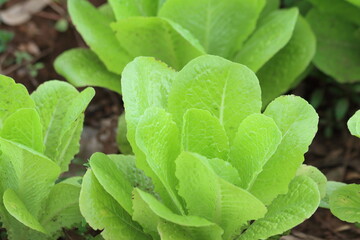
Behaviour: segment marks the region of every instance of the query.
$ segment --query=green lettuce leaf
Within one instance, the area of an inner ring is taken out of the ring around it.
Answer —
[[[11,189],[7,189],[4,193],[3,198],[4,205],[7,211],[20,222],[24,224],[24,225],[33,229],[40,232],[47,234],[46,230],[43,227],[34,216],[30,213],[25,205],[16,193],[16,192]]]
[[[300,16],[297,19],[297,20],[293,34],[289,42],[258,71],[257,75],[259,79],[262,92],[262,99],[264,107],[275,98],[289,90],[294,84],[310,63],[315,53],[316,41],[315,37],[308,23]]]
[[[46,201],[45,208],[41,217],[40,222],[44,227],[49,234],[52,239],[56,239],[62,235],[63,228],[70,229],[76,225],[81,223],[83,218],[80,212],[79,205],[79,198],[81,186],[79,182],[81,181],[81,177],[73,177],[61,182],[56,184],[52,189]]]
[[[323,13],[316,9],[312,9],[307,15],[307,19],[311,26],[317,38],[317,50],[313,61],[317,68],[318,68],[325,73],[331,76],[341,83],[358,81],[360,78],[360,68],[358,67],[360,64],[360,45],[359,43],[360,39],[355,37],[360,26],[351,23],[330,13]],[[360,17],[360,9],[356,15]]]
[[[33,108],[24,108],[18,110],[4,120],[3,127],[0,131],[0,136],[8,140],[21,144],[30,148],[42,154],[44,150],[43,137],[43,132],[40,118],[38,112]]]
[[[341,187],[346,185],[345,183],[332,181],[328,181],[326,184],[326,194],[324,198],[322,200],[321,198],[320,207],[330,209],[329,200],[330,202],[330,197],[334,191],[340,188]]]
[[[184,152],[176,159],[176,175],[179,180],[179,193],[185,200],[189,214],[202,217],[219,225],[224,231],[223,240],[233,239],[233,236],[240,233],[242,227],[247,224],[247,221],[254,220],[263,217],[266,211],[266,207],[256,198],[248,192],[235,186],[219,177],[216,174],[207,163],[207,159],[199,155],[192,153]]]
[[[232,58],[236,50],[238,50],[244,41],[252,32],[255,28],[257,20],[263,7],[265,4],[265,0],[225,0],[221,1],[215,0],[167,0],[159,12],[159,16],[171,19],[190,31],[200,42],[204,47],[207,53],[221,56],[227,58]]]
[[[350,185],[343,186],[337,189],[330,195],[330,199],[329,203],[331,212],[340,219],[344,221],[355,223],[355,222],[360,223],[360,185],[356,184],[348,184]]]
[[[68,83],[57,81],[49,81],[41,85],[32,95],[31,95],[35,102],[37,110],[40,116],[42,122],[45,151],[45,155],[47,156],[59,165],[64,172],[68,169],[68,165],[74,156],[79,150],[79,142],[83,124],[85,109],[93,97],[95,92],[92,88],[88,88],[80,93]]]
[[[280,0],[266,0],[265,6],[264,7],[259,18],[258,23],[260,23],[272,12],[280,8]]]
[[[118,41],[124,49],[126,49],[133,57],[140,56],[153,56],[174,68],[179,70],[191,60],[205,53],[204,51],[195,38],[193,38],[189,32],[176,24],[165,19],[157,17],[131,17],[120,20],[117,22],[112,24],[111,26],[115,33]]]
[[[133,219],[141,224],[146,231],[153,236],[153,239],[159,239],[159,233],[162,239],[171,239],[171,235],[178,236],[174,239],[185,239],[190,240],[194,239],[201,240],[222,240],[221,236],[223,231],[219,226],[202,218],[195,216],[187,216],[174,214],[171,210],[164,205],[153,196],[136,188],[133,193],[134,197],[133,204],[134,212]],[[175,232],[169,232],[169,229],[164,225],[167,225],[170,224],[170,229]],[[162,231],[161,229],[158,234],[158,229],[161,225]]]
[[[167,206],[176,213],[184,214],[183,206],[176,192],[176,187],[178,182],[175,176],[175,160],[180,152],[180,140],[179,131],[176,125],[172,120],[170,115],[162,109],[156,108],[148,108],[139,122],[136,132],[136,142],[139,147],[145,156],[144,158],[137,155],[136,163],[138,167],[144,171],[147,176],[151,177],[155,185],[155,189],[159,194]]]
[[[127,138],[127,125],[125,116],[125,112],[119,116],[117,129],[116,140],[117,144],[119,149],[122,154],[133,154],[133,151],[131,146]]]
[[[98,8],[99,11],[104,15],[113,21],[117,20],[115,19],[115,15],[113,10],[110,4],[109,3],[105,3],[101,5]]]
[[[360,25],[360,9],[350,3],[354,3],[355,1],[360,2],[357,0],[345,0],[347,1],[339,0],[330,0],[326,1],[318,0],[307,0],[323,13],[325,13],[335,17],[338,19],[344,19],[355,24]]]
[[[218,176],[231,183],[237,186],[240,186],[241,184],[241,178],[237,169],[233,167],[230,163],[224,160],[216,158],[212,158],[214,159],[208,159],[208,162],[212,169]]]
[[[355,136],[360,138],[360,110],[359,110],[348,120],[347,125],[351,134]]]
[[[326,196],[327,180],[326,176],[318,169],[315,167],[304,164],[297,170],[296,176],[300,176],[304,175],[311,178],[318,186],[320,195],[320,199],[322,199]]]
[[[117,20],[120,20],[124,18],[135,16],[155,16],[157,12],[159,0],[136,0],[138,1],[130,0],[109,0],[109,4],[110,4],[115,14]]]
[[[264,19],[262,23],[245,43],[241,50],[237,54],[234,60],[245,65],[251,69],[256,72],[270,59],[281,49],[286,45],[292,36],[298,15],[298,10],[295,8],[288,9],[278,10],[271,13]]]
[[[1,175],[0,175],[2,190],[3,191],[9,188],[15,191],[26,206],[28,210],[34,217],[38,217],[44,200],[48,195],[52,187],[60,172],[59,167],[46,157],[26,147],[9,141],[4,139],[0,138],[0,145],[2,154],[0,156],[1,161],[0,168]]]
[[[154,192],[154,186],[152,180],[144,174],[144,172],[136,167],[136,164],[135,157],[131,155],[120,155],[112,154],[107,156],[114,162],[118,169],[122,173],[118,173],[124,175],[134,188],[138,188],[142,190],[150,193],[154,195],[158,195]]]
[[[349,2],[354,5],[358,7],[360,7],[360,0],[346,0]]]
[[[184,151],[194,152],[204,156],[210,159],[214,158],[227,159],[229,151],[229,142],[224,127],[220,123],[218,119],[212,115],[209,111],[197,109],[188,109],[184,115],[184,123],[183,123],[181,139],[182,145]]]
[[[142,171],[136,168],[134,156],[118,155],[106,155],[102,153],[94,153],[90,160],[90,165],[93,173],[100,184],[108,194],[112,196],[125,211],[131,216],[133,212],[132,207],[132,192],[134,187],[138,188],[155,195],[154,189],[151,179],[144,175]]]
[[[56,72],[63,76],[72,84],[77,87],[83,87],[88,85],[107,88],[118,93],[121,93],[121,76],[108,71],[102,61],[98,57],[95,53],[88,49],[77,48],[66,51],[56,58],[54,65]]]
[[[282,140],[276,151],[263,167],[263,171],[259,174],[250,191],[250,192],[263,201],[266,205],[270,204],[275,197],[280,194],[285,194],[288,190],[288,185],[295,176],[297,170],[301,165],[304,160],[304,155],[313,139],[317,130],[318,116],[313,107],[300,97],[290,95],[280,97],[271,102],[263,114],[272,118],[282,133]]]
[[[252,114],[242,121],[239,127],[233,144],[231,148],[229,161],[238,171],[241,177],[241,187],[245,189],[251,189],[259,173],[262,172],[264,166],[275,152],[282,139],[282,135],[279,129],[273,119],[261,114]]]
[[[117,201],[120,206],[126,210],[128,214],[132,215],[132,204],[131,200],[133,187],[125,174],[117,168],[116,164],[112,161],[109,157],[102,153],[96,153],[92,155],[90,160],[90,164],[92,171],[96,178],[104,189],[109,194]]]
[[[234,63],[219,57],[207,55],[196,58],[190,62],[176,75],[174,83],[169,94],[168,105],[168,109],[178,124],[178,126],[182,126],[183,116],[188,109],[195,108],[209,111],[214,116],[218,118],[220,122],[224,127],[231,144],[235,134],[235,129],[237,129],[241,121],[248,115],[254,113],[260,113],[261,106],[260,89],[256,76],[250,69],[240,64]]]
[[[90,3],[86,0],[68,0],[68,10],[74,24],[86,42],[106,66],[108,70],[114,73],[120,74],[127,63],[131,61],[132,57],[118,42],[110,26],[112,20],[103,14]]]
[[[167,67],[167,65],[150,57],[139,57],[127,65],[123,72],[122,77],[123,100],[126,111],[127,137],[132,147],[134,152],[139,152],[139,150],[136,146],[135,137],[136,128],[141,117],[149,106],[150,107],[166,108],[168,95],[175,76],[175,71]]]
[[[35,106],[34,102],[30,97],[25,87],[20,84],[16,84],[14,80],[10,78],[0,74],[0,92],[7,94],[1,94],[0,99],[0,129],[2,128],[3,122],[7,117],[16,111],[21,108],[34,108]]]
[[[96,230],[102,230],[102,235],[105,239],[144,240],[151,240],[151,237],[143,233],[141,226],[132,220],[131,216],[121,207],[115,199],[104,190],[90,169],[88,170],[84,176],[79,200],[80,204],[80,210],[82,214],[91,227]]]
[[[16,196],[11,192],[7,197],[7,211],[1,200],[0,209],[2,221],[6,229],[10,239],[22,239],[30,233],[32,228],[42,232],[44,226],[40,227],[39,219],[42,213],[42,209],[54,183],[60,173],[59,167],[52,161],[43,155],[25,146],[0,138],[0,192],[1,196],[9,189],[14,192]],[[19,207],[14,209],[14,205]]]
[[[268,208],[268,211],[264,217],[252,223],[245,233],[240,236],[239,240],[267,239],[272,236],[279,234],[281,234],[287,230],[292,228],[311,216],[315,211],[319,205],[320,199],[318,188],[316,183],[310,178],[306,176],[298,176],[293,179],[289,186],[289,190],[287,194],[278,196]]]

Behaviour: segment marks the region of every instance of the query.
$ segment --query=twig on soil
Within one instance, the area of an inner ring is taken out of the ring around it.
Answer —
[[[61,7],[55,3],[53,2],[52,1],[49,5],[52,9],[58,13],[59,15],[64,16],[66,15],[66,11]]]
[[[53,13],[49,13],[44,11],[40,11],[42,12],[39,12],[33,15],[47,19],[56,21],[62,18],[61,16]]]

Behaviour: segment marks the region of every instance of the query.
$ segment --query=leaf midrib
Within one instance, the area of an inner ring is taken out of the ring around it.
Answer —
[[[43,143],[44,141],[45,148],[48,148],[47,142],[48,140],[49,134],[51,131],[52,127],[55,117],[56,114],[54,114],[58,111],[59,107],[62,104],[59,104],[59,100],[57,100],[56,103],[55,107],[51,114],[51,118],[47,127],[46,130]]]
[[[227,88],[229,77],[230,72],[228,68],[227,70],[225,80],[225,84],[224,84],[222,93],[221,98],[221,100],[219,110],[219,120],[221,125],[224,125],[224,117],[225,105],[225,101],[227,90]]]

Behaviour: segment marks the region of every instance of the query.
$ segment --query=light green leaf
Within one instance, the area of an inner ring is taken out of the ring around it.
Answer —
[[[238,52],[235,58],[235,61],[244,64],[255,72],[259,70],[263,65],[288,43],[293,33],[294,29],[298,16],[298,10],[295,8],[288,9],[278,10],[271,13],[264,19],[262,24],[258,26],[254,33],[251,36],[244,44],[243,48]]]
[[[133,187],[123,172],[119,171],[116,165],[109,157],[102,153],[96,153],[92,155],[90,160],[90,164],[92,171],[96,178],[109,195],[110,194],[118,203],[123,208],[131,215],[132,213],[132,205],[131,198]]]
[[[235,135],[236,130],[241,122],[247,115],[254,113],[260,113],[261,104],[260,95],[260,88],[255,74],[248,68],[240,64],[234,63],[216,56],[205,55],[197,58],[188,63],[176,76],[173,86],[169,95],[169,100],[168,110],[173,116],[178,125],[182,127],[183,116],[188,109],[195,108],[209,111],[213,116],[217,117],[222,125],[223,125],[231,143]]]
[[[320,195],[320,199],[322,199],[325,197],[326,193],[327,178],[326,177],[320,170],[313,166],[312,166],[304,164],[297,170],[296,176],[301,176],[303,175],[311,178],[318,186],[319,191]]]
[[[90,46],[91,50],[95,52],[101,60],[106,66],[109,71],[120,74],[127,63],[131,61],[132,57],[119,43],[116,38],[115,35],[110,27],[111,19],[104,15],[86,0],[68,0],[68,7],[69,13],[74,24],[84,39],[86,43]]]
[[[3,203],[3,199],[1,199],[1,220],[3,228],[6,229],[6,233],[8,237],[8,239],[27,239],[29,236],[29,232],[34,233],[41,236],[42,237],[46,236],[45,234],[36,230],[31,229],[33,228],[28,227],[19,221],[8,212],[5,207]]]
[[[2,128],[3,122],[7,117],[16,111],[21,108],[34,108],[35,106],[33,101],[30,97],[25,87],[20,84],[16,84],[14,80],[10,78],[0,74],[0,92],[5,94],[0,94],[0,129]]]
[[[153,239],[159,239],[158,232],[158,227],[163,226],[165,224],[171,224],[172,228],[176,231],[182,232],[181,236],[185,239],[191,240],[193,239],[200,240],[222,240],[221,236],[223,231],[219,226],[202,218],[195,216],[186,216],[174,214],[171,210],[164,205],[153,196],[136,188],[133,193],[134,196],[133,205],[134,210],[133,219],[141,224],[144,228],[150,234],[154,236]],[[161,239],[169,239],[171,234],[165,230],[165,232],[160,231]]]
[[[186,240],[201,239],[203,238],[194,238],[192,234],[182,228],[177,225],[170,222],[169,222],[164,221],[159,223],[157,229],[159,233],[161,236],[161,240]],[[203,239],[211,239],[211,237],[214,237],[214,235],[210,235],[209,237]],[[223,238],[218,238],[221,239]]]
[[[335,216],[344,221],[355,223],[355,222],[360,223],[360,185],[356,184],[348,184],[350,185],[343,186],[334,191],[330,196],[330,200],[329,202],[331,211]]]
[[[317,184],[310,178],[305,176],[298,176],[293,179],[289,186],[289,190],[287,194],[278,196],[268,208],[268,212],[266,213],[265,217],[256,221],[247,229],[245,233],[240,236],[239,240],[267,239],[272,236],[283,233],[299,224],[312,215],[318,207],[320,200]]]
[[[359,110],[348,120],[347,125],[351,134],[360,138],[360,110]]]
[[[323,13],[328,14],[335,17],[337,19],[343,19],[349,21],[358,25],[360,25],[360,9],[348,2],[354,2],[359,0],[330,0],[326,1],[318,0],[307,0],[310,2],[319,10]],[[338,28],[333,25],[334,29]],[[321,20],[324,21],[326,20]]]
[[[43,227],[38,221],[35,216],[34,216],[30,213],[25,205],[16,193],[16,192],[11,189],[7,189],[4,194],[3,197],[4,204],[7,211],[14,217],[19,221],[28,227],[32,228],[33,229],[46,234],[47,233],[45,229]]]
[[[182,205],[176,192],[176,187],[178,182],[175,176],[175,160],[180,152],[180,140],[179,131],[176,125],[172,120],[170,115],[162,109],[156,108],[149,108],[144,114],[139,122],[136,132],[136,143],[146,157],[136,155],[136,163],[138,167],[144,171],[147,176],[151,177],[155,185],[155,189],[159,194],[163,200],[166,206],[176,213],[182,214],[184,213]]]
[[[184,29],[174,23],[169,22],[168,20],[156,17],[129,17],[121,20],[111,25],[121,46],[129,51],[133,57],[140,56],[152,56],[166,63],[175,69],[179,70],[191,60],[205,53],[203,50],[192,36]]]
[[[115,19],[115,15],[113,10],[110,4],[109,3],[105,3],[103,4],[102,5],[98,7],[99,12],[100,12],[107,17],[113,21],[117,20]]]
[[[92,172],[102,187],[111,197],[115,199],[120,206],[130,215],[133,215],[132,204],[132,195],[133,187],[137,187],[153,194],[153,186],[151,180],[145,176],[143,172],[135,167],[135,160],[133,156],[117,155],[110,155],[108,156],[102,153],[95,153],[90,160],[90,164]]]
[[[101,234],[105,239],[144,240],[151,240],[150,236],[144,234],[142,229],[136,222],[132,221],[131,216],[119,205],[117,201],[113,198],[103,189],[90,169],[88,170],[84,176],[79,200],[80,204],[80,210],[82,214],[91,227],[96,230],[103,230]]]
[[[267,108],[264,113],[267,116],[271,117],[282,132],[282,140],[276,151],[264,166],[263,170],[258,176],[250,192],[263,201],[266,205],[270,204],[275,197],[280,194],[285,194],[288,190],[288,185],[294,177],[298,168],[299,168],[304,160],[304,155],[313,139],[317,130],[318,116],[313,107],[300,97],[290,95],[280,97],[274,100]]]
[[[360,0],[346,0],[349,2],[354,5],[358,7],[360,7]]]
[[[36,91],[32,93],[31,97],[35,100],[36,107],[41,119],[43,128],[44,144],[46,148],[45,151],[45,155],[49,156],[51,159],[55,159],[57,147],[60,143],[60,138],[62,130],[64,124],[63,119],[66,114],[68,110],[69,105],[78,94],[77,90],[69,84],[65,82],[55,81],[49,81],[44,84],[40,85]]]
[[[241,187],[245,189],[251,189],[257,178],[258,174],[262,171],[265,164],[275,152],[282,139],[282,135],[273,119],[261,114],[252,114],[242,121],[239,127],[230,152],[230,162],[238,171],[241,177]]]
[[[252,32],[255,28],[257,20],[265,3],[263,0],[225,0],[221,1],[215,0],[167,0],[159,12],[159,16],[168,18],[178,23],[182,26],[190,31],[200,42],[204,47],[207,53],[221,56],[227,58],[232,58],[235,51],[239,49],[244,41]]]
[[[163,5],[167,0],[158,0],[158,10],[161,9],[161,8]]]
[[[113,155],[108,155],[108,156],[114,163],[121,172],[122,175],[126,176],[126,179],[130,182],[133,187],[136,187],[142,190],[150,193],[154,195],[158,195],[154,192],[154,186],[151,179],[145,175],[143,171],[137,168],[136,167],[135,161],[135,157],[131,155],[111,154]]]
[[[109,2],[115,14],[117,20],[120,20],[128,17],[137,16],[155,16],[157,12],[158,6],[158,0],[135,0],[137,1],[131,0],[109,0]]]
[[[262,98],[264,107],[275,98],[289,90],[300,75],[304,72],[311,61],[315,53],[316,41],[315,37],[308,23],[300,16],[299,16],[292,36],[289,42],[258,71],[257,73],[262,91]]]
[[[79,48],[66,51],[59,56],[54,62],[54,66],[57,72],[58,73],[63,76],[72,84],[77,87],[92,86],[102,87],[107,88],[118,93],[121,93],[121,76],[108,71],[105,66],[100,60],[96,54],[88,49],[83,49]]]
[[[1,153],[0,158],[0,191],[1,196],[7,189],[12,189],[24,205],[27,210],[35,219],[39,218],[42,209],[54,183],[60,173],[59,167],[49,159],[35,151],[22,145],[0,138],[0,149]],[[10,218],[7,217],[5,212],[2,212],[2,221],[11,235],[19,237],[23,235],[28,230],[20,229],[19,225]],[[14,216],[19,213],[13,212],[13,216],[21,222],[21,216]],[[27,216],[23,221],[26,221]]]
[[[60,145],[57,148],[57,153],[54,159],[55,162],[61,167],[61,171],[64,172],[68,171],[70,162],[79,151],[80,145],[79,143],[83,127],[84,118],[85,117],[81,115],[64,133],[61,139]]]
[[[217,224],[224,229],[223,240],[233,239],[234,235],[238,234],[248,221],[257,219],[264,216],[266,209],[264,205],[256,198],[248,192],[235,186],[216,175],[216,174],[207,163],[207,159],[199,155],[192,153],[184,152],[176,159],[176,175],[179,180],[179,193],[185,200],[189,214],[202,217]]]
[[[135,137],[135,131],[141,116],[142,116],[147,108],[152,107],[166,108],[168,95],[174,78],[175,78],[175,71],[167,67],[167,65],[150,57],[139,57],[127,65],[122,74],[122,81],[123,99],[126,113],[127,133],[127,137],[135,153],[140,151],[136,148]]]
[[[34,108],[24,108],[18,110],[5,119],[2,130],[0,128],[0,135],[1,137],[14,142],[22,144],[38,152],[43,153],[44,149],[43,140],[43,132],[41,123],[40,118],[38,114]]]
[[[212,158],[214,159],[209,159],[208,162],[210,165],[212,169],[218,176],[231,183],[237,186],[240,186],[241,182],[241,177],[240,179],[239,173],[236,168],[235,168],[228,162],[224,160],[216,158]]]
[[[188,109],[184,115],[184,120],[182,132],[182,146],[184,151],[194,152],[204,156],[210,159],[214,158],[227,159],[229,151],[229,141],[223,126],[222,126],[217,118],[213,116],[209,111],[197,109]]]
[[[330,197],[334,191],[340,188],[341,187],[346,185],[345,183],[332,181],[328,181],[326,185],[326,193],[325,197],[321,200],[320,205],[321,206],[319,207],[326,208],[330,209],[329,200],[330,202]]]
[[[333,77],[338,81],[342,83],[358,81],[360,78],[360,48],[359,39],[355,37],[355,34],[358,30],[359,26],[348,22],[336,16],[329,13],[323,13],[315,9],[313,9],[308,13],[307,18],[317,38],[317,50],[313,61],[317,68],[318,68],[325,73]],[[357,15],[360,16],[360,9]]]
[[[132,148],[127,138],[127,125],[125,117],[125,112],[123,112],[119,117],[118,122],[116,140],[117,144],[119,149],[122,154],[133,154]]]
[[[57,184],[52,188],[47,200],[44,211],[40,220],[42,225],[51,236],[54,239],[56,239],[62,235],[63,228],[71,229],[76,224],[80,224],[83,218],[80,212],[79,205],[79,197],[81,188],[80,184],[75,184],[71,181],[79,181],[82,179],[78,177],[74,177],[66,180]]]
[[[259,18],[258,23],[260,23],[272,12],[280,8],[280,0],[266,0],[265,6],[264,7]]]
[[[57,154],[55,157],[55,162],[61,167],[62,171],[67,171],[69,163],[73,159],[74,155],[78,153],[80,147],[79,143],[83,127],[84,117],[84,113],[86,108],[94,96],[96,91],[92,88],[87,88],[79,93],[72,101],[67,107],[67,111],[63,119],[63,125],[62,134],[60,140],[60,144],[57,148]]]
[[[45,155],[49,157],[61,167],[62,171],[67,171],[69,163],[73,157],[79,150],[79,143],[83,122],[85,109],[91,100],[95,93],[95,92],[92,88],[88,88],[80,93],[68,83],[57,81],[49,81],[38,87],[38,88],[32,95],[36,105],[36,107],[42,121],[45,150]]]

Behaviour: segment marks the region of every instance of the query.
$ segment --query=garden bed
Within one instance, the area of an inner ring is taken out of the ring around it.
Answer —
[[[65,31],[61,32],[55,28],[55,23],[62,18],[69,19],[64,4],[60,2],[51,7],[49,6],[33,16],[30,21],[15,27],[1,25],[1,28],[14,33],[14,38],[8,45],[5,51],[0,56],[0,72],[13,78],[18,82],[24,84],[31,93],[42,83],[51,79],[65,80],[56,73],[53,67],[53,61],[60,53],[70,48],[86,46],[79,35],[71,24]],[[318,74],[314,76],[310,76],[291,92],[312,102],[315,90],[321,88],[325,90],[322,102],[317,109],[321,119],[325,121],[320,123],[320,127],[314,141],[305,157],[305,163],[316,166],[327,176],[328,180],[341,181],[348,183],[360,183],[360,141],[349,133],[346,126],[346,121],[357,109],[358,105],[350,100],[344,116],[340,119],[336,119],[333,112],[329,112],[340,98],[346,98],[348,95],[341,96],[332,89],[341,88],[338,84],[324,80],[324,75]],[[122,100],[118,94],[101,88],[96,88],[96,95],[86,112],[85,125],[82,142],[83,147],[77,157],[66,176],[82,175],[87,168],[82,164],[86,163],[91,154],[98,151],[108,154],[117,153],[116,134],[117,118],[123,111]],[[339,220],[326,209],[318,209],[316,213],[308,220],[294,229],[290,235],[282,238],[287,240],[306,239],[340,239],[360,239],[360,229],[351,224]],[[68,232],[68,239],[84,239],[78,231]],[[2,10],[22,1],[11,0],[2,7]],[[34,70],[34,65],[42,63],[39,68]],[[104,1],[91,1],[98,5]]]

